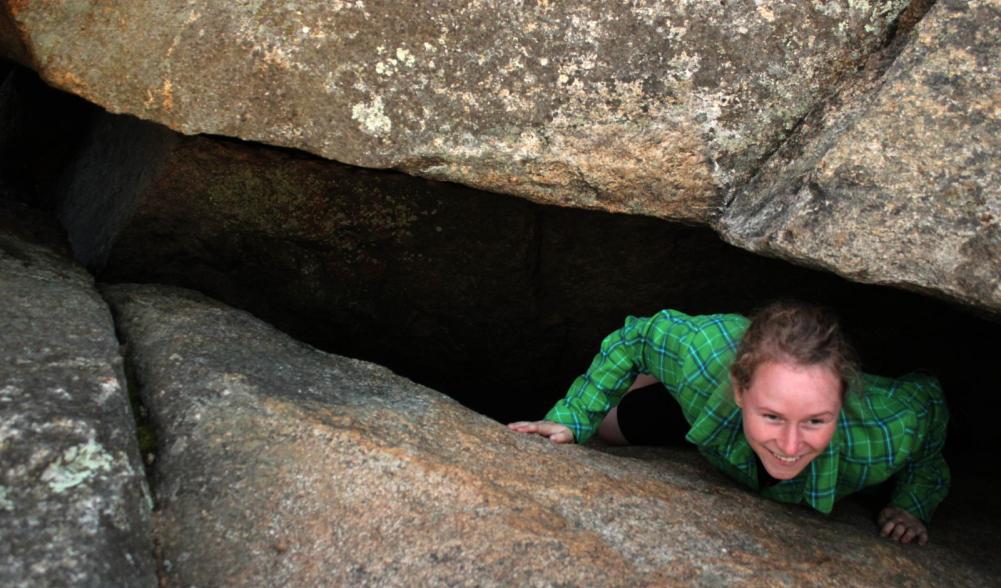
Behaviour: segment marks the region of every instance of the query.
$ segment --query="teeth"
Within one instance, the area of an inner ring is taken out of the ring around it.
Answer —
[[[772,451],[773,456],[774,456],[779,460],[786,463],[791,463],[797,461],[799,458],[799,456],[793,457],[787,457],[781,456],[773,452]]]

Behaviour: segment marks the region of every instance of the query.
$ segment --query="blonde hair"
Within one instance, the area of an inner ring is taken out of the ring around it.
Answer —
[[[779,301],[768,305],[754,313],[738,347],[736,358],[730,368],[730,373],[735,385],[744,390],[750,386],[755,370],[765,362],[789,362],[803,366],[825,365],[841,379],[841,397],[855,389],[860,378],[857,355],[842,329],[836,316],[831,311],[819,306],[796,301]]]

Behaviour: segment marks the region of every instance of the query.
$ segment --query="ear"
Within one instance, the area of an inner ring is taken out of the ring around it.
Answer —
[[[734,401],[739,408],[743,408],[743,400],[744,390],[740,386],[732,375],[730,376],[731,388]]]

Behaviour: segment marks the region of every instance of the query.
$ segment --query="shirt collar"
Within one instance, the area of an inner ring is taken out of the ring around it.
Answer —
[[[713,391],[685,438],[697,446],[710,449],[753,479],[756,474],[756,456],[744,436],[741,409],[734,403],[728,381],[723,383]],[[840,450],[842,439],[842,428],[839,423],[828,447],[811,462],[797,477],[803,479],[802,499],[818,512],[830,513],[835,502]]]

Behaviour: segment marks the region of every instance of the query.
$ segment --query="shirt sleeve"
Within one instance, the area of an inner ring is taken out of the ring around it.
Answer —
[[[565,397],[559,401],[547,414],[545,419],[565,425],[571,429],[577,442],[582,443],[592,436],[604,417],[619,401],[643,368],[642,349],[647,343],[645,334],[651,319],[645,318],[628,317],[623,327],[607,336],[601,343],[600,350],[593,360],[587,372],[576,378]]]
[[[910,404],[917,414],[917,435],[920,444],[903,467],[897,474],[891,504],[907,511],[927,523],[938,505],[947,495],[950,485],[950,472],[942,453],[945,442],[949,414],[940,385],[935,378],[922,374],[914,374],[906,377],[908,381],[896,395],[900,399]]]
[[[545,419],[565,425],[573,431],[576,441],[582,443],[591,437],[611,408],[617,405],[639,373],[648,373],[658,379],[682,405],[687,414],[692,411],[693,400],[689,396],[704,401],[712,387],[718,384],[719,376],[726,373],[727,359],[731,355],[747,320],[737,315],[709,315],[692,317],[675,310],[664,310],[649,318],[628,317],[623,327],[606,337],[587,372],[575,379],[568,392],[547,414]]]

